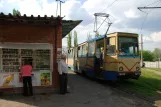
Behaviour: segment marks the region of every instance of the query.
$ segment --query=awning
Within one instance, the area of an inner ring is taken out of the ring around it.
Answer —
[[[62,20],[62,38],[63,38],[71,31],[79,24],[83,21],[81,20],[76,21],[68,20]]]
[[[14,16],[10,13],[7,15],[3,14],[5,13],[0,13],[0,25],[6,24],[10,24],[10,25],[14,24],[14,25],[18,23],[20,24],[27,25],[43,26],[55,26],[57,23],[57,19],[64,19],[61,17],[52,17],[54,16],[49,17],[46,15],[43,16],[45,17],[41,17],[39,14],[37,17],[32,16],[34,15],[28,16],[27,17],[25,13],[23,16],[19,16],[19,15]],[[62,38],[63,38],[72,30],[79,24],[83,21],[81,20],[74,21],[72,20],[62,20]]]

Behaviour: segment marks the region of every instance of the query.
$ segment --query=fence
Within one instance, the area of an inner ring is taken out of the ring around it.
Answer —
[[[161,62],[157,61],[155,62],[143,62],[145,63],[145,67],[154,68],[161,68]]]

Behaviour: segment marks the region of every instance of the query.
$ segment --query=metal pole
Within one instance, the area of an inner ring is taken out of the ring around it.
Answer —
[[[141,67],[143,64],[143,42],[142,33],[141,36]]]
[[[159,59],[158,64],[158,68],[160,68],[160,58],[157,59]]]
[[[105,36],[106,36],[109,29],[112,23],[109,23],[109,25],[106,31]]]
[[[138,9],[157,9],[161,8],[161,7],[138,7]]]
[[[60,18],[61,16],[61,0],[60,2]]]
[[[60,18],[61,16],[61,3],[66,3],[60,0]]]

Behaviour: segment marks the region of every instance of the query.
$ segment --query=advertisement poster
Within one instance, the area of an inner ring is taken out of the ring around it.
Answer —
[[[42,73],[41,72],[40,77],[41,86],[49,86],[50,84],[50,73]]]
[[[9,88],[14,86],[14,74],[4,74],[0,76],[0,88]]]

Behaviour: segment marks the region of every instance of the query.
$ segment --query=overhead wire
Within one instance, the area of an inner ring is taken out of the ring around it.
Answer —
[[[114,0],[113,2],[104,9],[100,12],[103,12],[108,8],[114,4],[117,0]]]
[[[146,15],[141,26],[140,33],[141,35],[143,27],[146,21],[148,16],[150,13],[151,11],[152,13],[152,10],[148,12],[143,11],[140,9],[139,8],[140,11],[146,13]],[[161,4],[161,2],[160,0],[158,1],[153,3],[149,5],[146,6],[149,6],[153,4],[156,3],[158,4],[155,6],[159,5],[160,2]]]
[[[157,1],[152,3],[145,6],[146,7],[152,5],[156,3],[161,2],[161,0],[159,0]]]
[[[108,18],[105,18],[103,22],[101,24],[96,31],[99,30],[99,29],[106,20]]]
[[[101,11],[99,12],[101,13],[107,9],[111,6],[117,1],[119,0],[114,0],[114,1]],[[86,24],[88,25],[84,26],[81,30],[87,27],[89,24]],[[92,21],[93,22],[95,18],[93,18]],[[109,16],[111,16],[115,19],[112,15]],[[105,20],[105,22],[106,22],[106,21]],[[94,25],[94,27],[95,27],[95,26]]]

